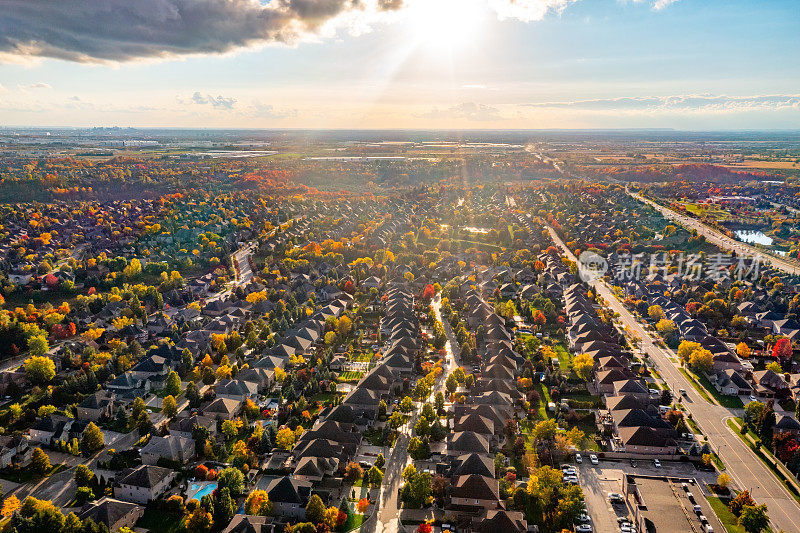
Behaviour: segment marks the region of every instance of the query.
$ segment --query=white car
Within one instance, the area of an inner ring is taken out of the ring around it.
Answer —
[[[624,498],[620,493],[613,492],[609,492],[608,494],[608,498],[610,502],[614,503],[615,502],[621,502],[625,499]]]
[[[575,460],[577,464],[582,464],[582,456],[578,453],[576,453],[575,456]]]
[[[756,402],[758,401],[756,397],[752,395],[749,396],[749,401],[752,402]]]
[[[661,464],[659,459],[654,459],[653,463],[656,468],[661,468]]]
[[[582,524],[575,526],[575,531],[578,533],[590,533],[594,530],[593,529],[591,524]]]
[[[597,456],[593,454],[591,454],[590,457],[590,461],[592,465],[598,465],[599,463]]]

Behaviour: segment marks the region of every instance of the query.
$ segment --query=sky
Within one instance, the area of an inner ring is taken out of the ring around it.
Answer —
[[[793,0],[273,0],[0,0],[0,126],[85,126],[226,128],[459,129],[670,128],[687,130],[800,129],[800,2]]]

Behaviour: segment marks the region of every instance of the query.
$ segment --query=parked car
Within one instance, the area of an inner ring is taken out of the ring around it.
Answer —
[[[590,457],[590,461],[592,465],[598,465],[599,463],[597,456],[593,454],[591,454]]]
[[[659,459],[654,459],[653,463],[656,468],[661,468],[661,464]]]
[[[754,395],[750,395],[749,397],[749,401],[751,402],[755,402],[758,401],[756,397]]]
[[[577,464],[582,464],[582,458],[581,454],[577,453],[575,455],[575,460]]]
[[[608,500],[613,503],[620,502],[624,501],[624,498],[622,494],[614,492],[609,492],[608,495]]]
[[[590,533],[594,530],[593,529],[591,524],[582,524],[575,526],[575,531],[578,533]]]

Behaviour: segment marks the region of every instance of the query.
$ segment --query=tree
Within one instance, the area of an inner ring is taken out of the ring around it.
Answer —
[[[94,472],[85,465],[81,464],[76,467],[74,475],[74,479],[79,487],[84,486],[89,486],[94,478],[95,476]]]
[[[656,326],[657,332],[663,336],[668,342],[675,338],[675,336],[678,332],[676,324],[672,321],[667,319],[662,319],[657,322]]]
[[[40,448],[34,448],[31,458],[31,465],[36,472],[41,475],[45,475],[50,471],[51,467],[50,459],[48,455]]]
[[[364,473],[362,468],[359,464],[354,462],[350,462],[345,469],[345,473],[344,478],[346,482],[353,483],[363,478]]]
[[[49,343],[44,335],[36,335],[28,339],[28,346],[29,352],[33,357],[40,356],[44,356],[49,350]]]
[[[695,370],[706,373],[710,371],[713,367],[713,355],[709,350],[701,348],[693,351],[690,355],[689,360],[690,366]]]
[[[3,501],[2,511],[0,511],[0,515],[4,518],[8,518],[22,506],[19,500],[15,495],[11,495]]]
[[[651,319],[656,320],[660,320],[664,318],[665,314],[662,308],[658,305],[653,305],[648,308],[648,315]]]
[[[218,495],[214,504],[214,522],[221,525],[227,525],[232,519],[236,510],[235,503],[231,496],[230,490],[227,486],[218,491]]]
[[[269,499],[267,493],[263,490],[255,490],[248,495],[245,501],[245,514],[263,516],[268,516],[272,514],[272,504]]]
[[[162,411],[167,418],[174,418],[177,414],[177,404],[175,398],[171,395],[167,395],[162,402]]]
[[[685,363],[689,361],[690,354],[698,349],[702,349],[702,345],[700,343],[689,341],[683,341],[679,344],[678,351],[678,355],[681,361]]]
[[[777,340],[773,348],[772,355],[776,358],[783,362],[788,361],[792,356],[793,351],[792,346],[791,340],[785,337]]]
[[[451,373],[447,378],[445,384],[447,390],[451,395],[456,391],[458,387],[458,383],[455,375]]]
[[[169,395],[174,397],[180,394],[181,388],[181,381],[178,373],[173,370],[169,374],[166,381],[165,386],[165,392]]]
[[[717,485],[723,488],[727,488],[731,482],[731,478],[728,474],[724,473],[720,473],[717,479]]]
[[[413,401],[409,396],[405,396],[400,402],[398,406],[399,410],[404,413],[410,413],[413,409]]]
[[[281,428],[277,433],[276,440],[276,444],[281,448],[285,450],[291,449],[294,444],[296,439],[295,432],[288,428]]]
[[[766,365],[766,370],[770,370],[773,372],[777,374],[781,374],[783,370],[782,369],[781,365],[777,361],[773,361]]]
[[[51,358],[43,356],[33,356],[24,361],[24,367],[27,377],[33,382],[39,384],[47,383],[55,377],[55,364]]]
[[[104,435],[98,426],[94,422],[90,422],[85,429],[82,441],[82,447],[85,452],[90,453],[94,452],[104,447]]]
[[[217,476],[218,489],[227,488],[229,489],[232,495],[236,495],[241,494],[244,490],[244,476],[240,469],[229,467],[221,471],[218,477]]]
[[[583,353],[576,356],[573,361],[573,369],[578,376],[584,381],[588,382],[591,377],[591,375],[594,365],[594,360],[590,355]]]
[[[535,442],[548,441],[553,440],[557,429],[557,422],[553,419],[549,419],[537,423],[534,427],[531,433]]]
[[[187,531],[198,531],[202,532],[210,530],[213,523],[212,515],[202,507],[200,505],[190,513],[186,521],[186,527]]]
[[[748,345],[744,342],[740,342],[736,347],[736,352],[738,356],[745,359],[749,358],[751,354],[751,350]]]
[[[729,509],[735,516],[739,517],[744,506],[756,506],[755,502],[747,490],[743,490],[733,499],[729,503]]]
[[[769,518],[767,514],[767,506],[764,504],[756,506],[748,505],[743,506],[740,514],[738,520],[739,525],[743,526],[747,533],[759,533],[768,527],[769,522]]]
[[[306,519],[314,524],[318,524],[324,522],[326,508],[321,498],[317,494],[313,494],[310,498],[306,506]]]

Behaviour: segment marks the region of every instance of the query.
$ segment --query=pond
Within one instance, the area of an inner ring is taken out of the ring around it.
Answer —
[[[736,230],[735,234],[738,239],[749,244],[758,244],[766,246],[769,246],[773,244],[773,239],[765,234],[761,231],[751,230]]]

